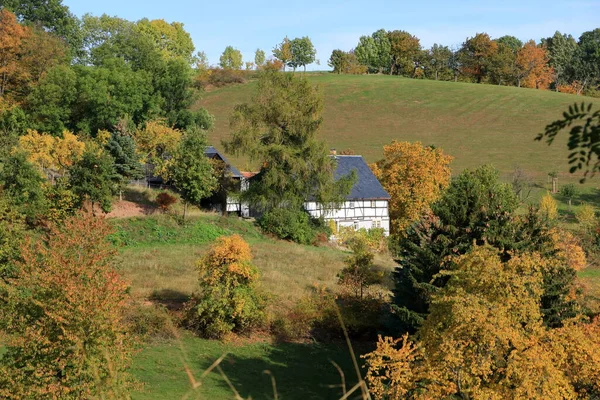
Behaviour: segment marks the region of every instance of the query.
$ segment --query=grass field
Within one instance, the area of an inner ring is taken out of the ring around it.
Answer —
[[[491,163],[504,174],[510,174],[518,165],[541,183],[548,172],[555,170],[562,173],[561,181],[572,178],[568,175],[566,140],[559,140],[552,146],[534,141],[534,137],[549,123],[557,119],[570,104],[584,100],[600,106],[600,100],[547,91],[499,86],[411,79],[402,77],[373,75],[361,76],[314,73],[308,75],[311,82],[320,86],[324,95],[324,120],[320,133],[329,146],[339,150],[349,148],[362,155],[370,162],[382,157],[382,147],[394,140],[420,141],[425,144],[438,146],[454,157],[453,169],[455,173],[465,168]],[[229,117],[235,105],[249,100],[256,85],[252,83],[222,88],[204,94],[198,104],[216,116],[216,125],[209,135],[210,143],[221,149],[220,141],[229,137]],[[241,169],[253,169],[245,160],[232,158]]]

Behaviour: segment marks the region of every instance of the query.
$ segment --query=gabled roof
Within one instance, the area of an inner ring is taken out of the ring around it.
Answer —
[[[387,200],[391,199],[389,195],[382,186],[364,160],[362,156],[358,155],[337,155],[333,156],[337,162],[335,174],[336,179],[349,175],[354,170],[356,171],[357,181],[353,187],[350,194],[345,198],[348,200],[357,200],[361,199],[374,200],[376,199]]]
[[[205,155],[210,158],[215,158],[217,157],[227,165],[233,177],[238,178],[242,178],[243,176],[240,171],[227,160],[227,158],[214,147],[212,146],[208,146],[205,151]]]

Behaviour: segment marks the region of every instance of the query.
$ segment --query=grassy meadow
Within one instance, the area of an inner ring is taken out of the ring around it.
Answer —
[[[549,123],[557,119],[571,103],[584,101],[600,105],[600,99],[596,99],[547,91],[511,87],[412,79],[394,76],[374,75],[338,75],[327,73],[308,73],[309,80],[320,87],[324,96],[323,122],[320,133],[331,148],[353,150],[370,162],[382,158],[382,147],[393,140],[416,141],[439,147],[455,158],[452,166],[455,174],[465,168],[491,163],[505,175],[510,174],[517,165],[542,184],[548,172],[555,170],[561,173],[561,181],[572,180],[568,173],[566,139],[566,134],[552,146],[534,141],[534,137]],[[246,84],[215,89],[205,93],[197,105],[204,107],[216,117],[215,127],[209,134],[210,143],[221,149],[220,141],[229,137],[229,118],[235,105],[250,100],[256,82]],[[231,158],[240,169],[253,169],[246,159]]]

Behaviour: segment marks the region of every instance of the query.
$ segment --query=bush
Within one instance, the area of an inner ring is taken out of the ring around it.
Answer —
[[[171,339],[175,337],[175,332],[173,324],[169,315],[165,308],[154,304],[148,306],[140,304],[133,304],[127,311],[125,317],[125,321],[130,328],[130,331],[145,340],[152,339]]]
[[[221,87],[236,84],[241,84],[246,82],[245,77],[250,74],[246,71],[231,69],[213,68],[195,76],[195,85],[201,88],[204,88],[209,85],[217,87]]]
[[[158,194],[156,198],[156,202],[160,209],[165,213],[169,211],[171,206],[177,202],[177,198],[173,196],[166,192],[162,192]]]
[[[257,291],[258,271],[251,263],[251,254],[249,245],[238,235],[219,238],[209,251],[197,264],[200,275],[198,292],[193,294],[192,299],[185,305],[183,315],[183,325],[188,328],[207,338],[221,338],[230,333],[245,333],[259,326],[264,320],[264,309],[266,301]]]
[[[349,227],[341,227],[337,235],[336,234],[338,243],[351,248],[352,243],[357,240],[363,242],[374,252],[383,252],[388,249],[388,245],[384,228],[373,228],[369,229],[361,228],[356,230],[351,226]]]
[[[323,234],[329,237],[331,233],[330,229],[325,223],[323,219],[317,219],[311,218],[309,214],[302,210],[297,210],[280,208],[276,208],[267,212],[258,220],[258,224],[264,232],[272,234],[281,239],[293,241],[302,244],[314,244],[319,234]]]

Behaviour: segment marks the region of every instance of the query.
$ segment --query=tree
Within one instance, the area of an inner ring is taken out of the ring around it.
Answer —
[[[304,67],[304,71],[306,71],[306,65],[313,63],[315,61],[316,51],[309,37],[303,37],[301,38],[296,38],[290,41],[291,58],[288,62],[287,65],[293,68],[294,72],[298,66]]]
[[[188,64],[192,62],[194,49],[194,45],[189,33],[185,31],[183,23],[177,22],[168,23],[162,19],[154,20],[150,20],[144,18],[135,23],[135,30],[150,39],[153,47],[158,50],[164,59],[171,59],[178,58],[187,62]]]
[[[351,242],[349,246],[353,253],[346,258],[344,262],[347,266],[338,273],[338,283],[354,292],[354,296],[363,300],[364,292],[369,286],[382,282],[382,275],[373,269],[373,264],[374,254],[368,246],[365,240],[356,236]]]
[[[548,64],[549,60],[546,49],[543,45],[539,46],[532,40],[525,44],[521,50],[517,53],[516,62],[518,73],[518,86],[540,89],[547,89],[550,85],[554,72]]]
[[[375,351],[365,356],[369,369],[366,377],[376,399],[421,398],[422,393],[434,398],[573,398],[592,396],[600,389],[594,382],[600,377],[600,357],[589,357],[590,353],[600,350],[600,341],[596,335],[600,330],[598,320],[588,324],[581,319],[569,321],[564,327],[549,330],[543,326],[539,304],[543,293],[542,275],[549,261],[536,253],[518,255],[504,262],[493,247],[476,247],[465,255],[456,258],[453,268],[441,272],[448,281],[442,289],[432,295],[430,313],[420,330],[415,343],[406,336],[402,340],[380,339]],[[564,362],[566,354],[574,358]]]
[[[544,292],[542,296],[544,322],[559,327],[564,320],[572,317],[576,307],[573,297],[567,293],[574,290],[575,273],[562,259],[556,257],[550,234],[550,228],[546,220],[541,219],[536,210],[530,210],[526,215],[520,216],[516,213],[519,201],[509,184],[500,182],[498,172],[489,166],[484,166],[474,170],[466,170],[453,180],[440,199],[432,205],[432,213],[412,225],[398,241],[398,257],[399,266],[394,273],[394,308],[402,329],[414,332],[428,314],[431,295],[448,282],[443,275],[439,275],[440,270],[452,269],[452,257],[465,254],[476,244],[487,244],[496,248],[503,260],[511,259],[515,252],[537,251],[550,260],[562,260],[563,264],[556,264],[553,270],[547,269],[544,273]]]
[[[81,158],[69,168],[69,183],[73,192],[78,197],[78,206],[82,208],[87,200],[91,203],[91,211],[95,214],[95,205],[99,204],[103,212],[109,212],[112,206],[112,196],[117,193],[119,178],[115,170],[114,161],[111,156],[101,151],[94,151],[94,149],[88,149],[83,154]]]
[[[523,45],[522,41],[515,37],[510,35],[506,35],[494,40],[499,46],[502,45],[510,49],[514,53],[516,54],[523,46]]]
[[[255,51],[255,55],[254,62],[257,68],[258,68],[262,67],[265,63],[266,59],[264,50],[258,49]]]
[[[5,338],[6,351],[0,360],[0,396],[5,397],[30,398],[86,398],[101,397],[118,398],[127,397],[127,368],[130,364],[133,343],[123,324],[128,286],[113,269],[115,250],[106,237],[112,230],[104,220],[83,214],[79,214],[66,220],[63,225],[51,225],[44,240],[28,241],[21,247],[22,261],[18,263],[17,273],[6,283],[2,282],[3,304],[0,313],[2,327],[12,333]]]
[[[18,269],[17,262],[21,260],[21,247],[25,237],[26,223],[25,216],[11,203],[11,199],[6,196],[0,190],[0,282],[7,282],[7,278],[13,278]]]
[[[22,26],[18,23],[14,14],[3,8],[0,11],[0,99],[5,99],[8,94],[19,86],[19,82],[25,79],[24,72],[20,66],[19,60],[22,50],[22,41],[31,34],[29,29]]]
[[[235,70],[241,69],[243,64],[242,55],[239,50],[235,49],[231,46],[227,46],[220,57],[220,60],[219,64],[222,68],[227,69],[237,69]]]
[[[355,48],[355,54],[359,62],[363,65],[367,66],[371,70],[378,70],[375,66],[377,63],[377,50],[375,40],[370,36],[360,36],[359,42]],[[335,64],[335,60],[342,60],[341,56],[344,52],[341,50],[334,50],[330,58],[330,65],[336,72]]]
[[[437,201],[443,191],[450,184],[450,163],[453,158],[445,154],[440,149],[424,146],[419,142],[414,143],[393,141],[390,145],[384,146],[384,158],[371,165],[373,172],[391,197],[390,206],[390,216],[392,223],[393,233],[401,235],[408,226],[429,212],[431,204]]]
[[[259,272],[252,263],[252,257],[249,245],[238,235],[218,238],[206,255],[197,264],[199,275],[199,290],[185,306],[184,313],[184,324],[188,327],[209,338],[220,338],[232,332],[245,333],[259,325],[264,318],[265,299],[257,292]]]
[[[372,34],[371,36],[361,36],[360,40],[355,49],[355,53],[358,60],[361,64],[367,66],[369,70],[381,73],[390,68],[391,58],[390,52],[391,50],[391,46],[388,34],[384,29],[380,29]]]
[[[329,67],[333,68],[333,72],[339,74],[343,72],[346,68],[347,64],[347,53],[342,50],[337,49],[332,51],[332,53],[328,62]]]
[[[154,120],[147,122],[143,128],[136,129],[133,136],[137,150],[140,152],[142,161],[153,166],[154,170],[150,172],[157,176],[161,176],[168,181],[168,168],[170,161],[168,156],[173,154],[179,146],[183,135],[182,131],[168,126],[164,120]]]
[[[184,204],[184,209],[183,218],[185,219],[188,204],[199,205],[202,199],[208,197],[217,187],[217,180],[214,174],[211,162],[204,154],[205,150],[207,146],[205,133],[199,130],[188,130],[184,136],[176,151],[173,155],[169,175],[180,194]]]
[[[496,40],[498,47],[497,51],[491,58],[489,68],[490,82],[501,85],[504,84],[511,85],[520,84],[518,67],[517,62],[517,55],[522,46],[521,42],[517,39],[511,36],[505,36]]]
[[[429,65],[434,74],[435,80],[438,80],[439,76],[446,77],[451,77],[450,60],[452,55],[452,51],[446,46],[434,44],[429,51]]]
[[[388,38],[390,45],[390,53],[391,59],[390,74],[394,74],[394,70],[398,75],[414,76],[416,69],[415,60],[420,54],[421,48],[419,39],[405,31],[395,31],[388,32]]]
[[[462,65],[462,72],[467,75],[473,77],[477,83],[482,83],[488,76],[491,59],[496,53],[498,49],[497,43],[491,39],[487,33],[477,33],[474,37],[468,38],[463,44],[459,52],[460,61]]]
[[[114,160],[115,172],[120,176],[119,189],[119,193],[122,200],[122,191],[124,186],[133,180],[144,178],[143,166],[140,162],[140,155],[137,153],[134,139],[130,136],[117,132],[113,132],[108,142],[105,146],[106,151]]]
[[[35,166],[28,162],[26,152],[18,151],[9,156],[2,164],[0,170],[0,181],[1,193],[3,197],[7,198],[11,205],[26,217],[27,223],[34,224],[43,215],[47,204],[42,187],[44,180]]]
[[[274,57],[282,62],[284,71],[285,71],[285,66],[291,61],[292,57],[291,42],[286,36],[281,43],[276,46],[272,51]]]
[[[572,200],[578,193],[578,191],[575,185],[573,184],[569,184],[562,186],[560,190],[560,194],[566,198],[567,198],[568,202],[569,211],[571,210]]]
[[[546,46],[548,50],[549,64],[553,69],[555,74],[555,82],[558,89],[558,86],[569,84],[572,79],[574,57],[577,50],[577,43],[571,35],[562,34],[557,30],[552,37],[546,38],[543,42]]]
[[[317,132],[322,120],[321,114],[323,106],[322,98],[317,89],[311,85],[306,78],[267,69],[260,76],[257,87],[251,102],[235,106],[230,122],[232,133],[231,139],[224,143],[226,150],[235,155],[244,155],[254,162],[259,162],[262,167],[247,191],[241,193],[251,205],[263,211],[279,207],[301,210],[306,199],[312,198],[327,207],[339,204],[350,190],[354,180],[348,177],[334,181],[335,160],[329,156],[326,144],[318,139]]]
[[[585,32],[580,36],[574,60],[574,78],[581,82],[581,88],[578,94],[582,91],[589,87],[593,87],[600,82],[600,27],[594,30]]]
[[[28,130],[26,135],[20,136],[19,141],[20,147],[27,153],[29,161],[38,166],[42,172],[53,176],[52,170],[62,174],[79,159],[80,159],[85,149],[85,143],[79,140],[77,136],[66,130],[62,133],[62,137],[57,137],[47,134],[40,134],[34,130]]]
[[[556,220],[558,216],[558,206],[556,202],[552,196],[548,191],[540,200],[539,211],[543,219],[550,221]]]

